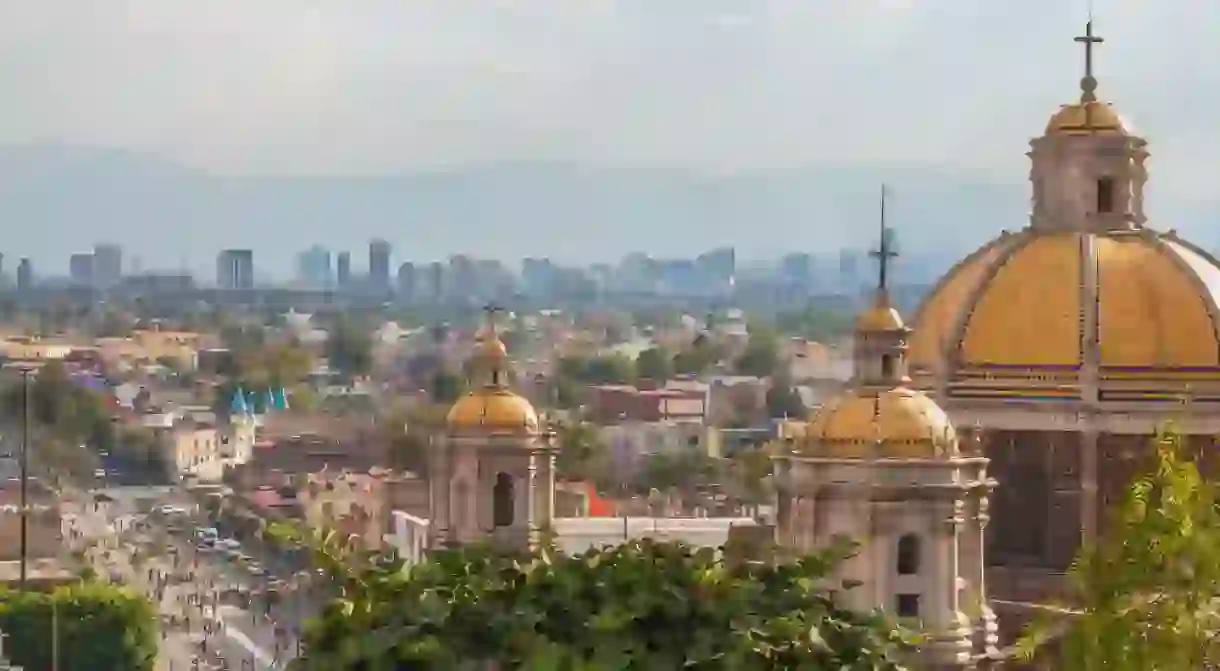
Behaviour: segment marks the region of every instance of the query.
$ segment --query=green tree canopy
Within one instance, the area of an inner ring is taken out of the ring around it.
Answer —
[[[62,363],[53,360],[40,368],[30,385],[30,414],[35,430],[34,438],[36,449],[31,450],[34,460],[43,468],[76,477],[91,474],[97,459],[89,448],[108,450],[114,446],[115,431],[107,405],[107,400],[103,393],[72,381]],[[20,421],[25,407],[23,384],[19,381],[5,387],[0,394],[0,398],[5,416],[14,421]]]
[[[653,380],[659,383],[663,383],[671,378],[674,373],[673,357],[664,347],[653,347],[641,351],[635,360],[635,366],[638,377]]]
[[[559,362],[559,375],[584,384],[631,384],[635,378],[635,363],[628,357],[618,354],[609,354],[591,357],[579,357],[573,356],[561,358]]]
[[[801,397],[788,377],[784,375],[779,375],[772,378],[772,383],[766,394],[766,403],[769,417],[778,418],[783,417],[801,419],[807,415],[808,411]]]
[[[367,375],[371,372],[373,364],[372,350],[373,346],[371,331],[359,323],[345,319],[339,319],[330,327],[326,347],[326,352],[331,369],[350,377]]]
[[[679,374],[696,375],[707,372],[717,364],[723,356],[724,352],[703,333],[694,338],[690,345],[675,355],[672,360],[674,372]]]
[[[38,592],[0,592],[0,628],[12,644],[4,646],[4,653],[14,665],[30,670],[52,669],[53,645],[58,642],[58,671],[152,671],[156,660],[158,641],[156,611],[149,601],[130,589],[99,583],[86,582],[82,584],[59,588],[50,594]]]
[[[846,611],[824,589],[825,577],[848,552],[840,548],[792,562],[747,562],[723,560],[713,548],[695,550],[682,544],[638,541],[572,556],[551,552],[522,556],[501,555],[480,547],[441,550],[420,564],[405,569],[399,562],[366,564],[343,579],[348,588],[345,598],[331,603],[306,632],[304,655],[293,663],[296,669],[487,669],[490,661],[503,671],[730,669],[734,671],[797,669],[901,669],[899,658],[905,645],[901,632],[882,616]]]
[[[595,427],[585,422],[570,422],[561,426],[556,436],[558,451],[556,458],[556,473],[561,477],[573,480],[600,480],[607,470],[608,451],[600,441]]]
[[[736,373],[740,375],[747,375],[762,378],[767,377],[775,373],[780,364],[779,342],[776,334],[768,329],[753,329],[744,350],[734,363]]]
[[[1069,606],[1080,614],[1035,623],[1021,643],[1020,649],[1029,658],[1055,633],[1059,633],[1057,668],[1117,671],[1181,671],[1216,668],[1220,663],[1220,522],[1215,486],[1203,480],[1185,448],[1185,439],[1169,428],[1157,436],[1151,470],[1134,481],[1115,513],[1109,532],[1097,545],[1083,548],[1069,575]]]

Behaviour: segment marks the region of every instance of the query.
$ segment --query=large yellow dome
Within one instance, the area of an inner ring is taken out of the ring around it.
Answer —
[[[447,416],[447,423],[450,431],[460,433],[512,433],[530,435],[538,435],[539,421],[535,409],[527,399],[502,387],[486,386],[473,391],[462,397],[453,405]]]
[[[930,458],[956,456],[958,451],[956,435],[950,419],[940,406],[924,393],[903,387],[879,391],[861,390],[847,392],[833,399],[812,414],[805,436],[805,444],[799,452],[807,456],[854,458]]]
[[[1177,398],[1183,393],[1205,393],[1212,384],[1220,394],[1220,266],[1214,257],[1175,236],[1142,229],[1101,233],[1027,231],[1002,235],[957,264],[934,287],[915,314],[909,354],[914,379],[923,387],[947,387],[951,395],[1001,397],[1011,395],[1051,399],[1077,399],[1083,379],[1096,377],[1103,400]]]

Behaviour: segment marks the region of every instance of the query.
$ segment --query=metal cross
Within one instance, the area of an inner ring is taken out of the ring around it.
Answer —
[[[1086,24],[1086,30],[1084,35],[1075,37],[1073,41],[1084,44],[1085,54],[1085,77],[1090,78],[1093,76],[1093,45],[1104,43],[1104,38],[1093,35],[1092,20],[1090,19]]]
[[[888,267],[890,259],[896,258],[899,254],[892,246],[892,231],[886,227],[886,207],[887,187],[883,183],[881,190],[879,241],[878,248],[869,252],[870,256],[877,258],[879,262],[878,277],[878,290],[882,292],[887,291]]]

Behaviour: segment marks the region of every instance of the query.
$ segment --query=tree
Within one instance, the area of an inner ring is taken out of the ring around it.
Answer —
[[[558,476],[572,480],[599,480],[606,470],[608,455],[606,448],[601,443],[594,426],[584,422],[573,422],[562,425],[556,436],[558,451],[556,458],[556,472]]]
[[[768,330],[756,330],[750,334],[744,350],[735,362],[735,369],[737,374],[765,378],[775,373],[780,363],[780,359],[776,335]]]
[[[880,615],[845,611],[825,589],[825,578],[852,551],[845,546],[790,562],[731,561],[710,548],[696,550],[682,544],[643,540],[569,556],[549,550],[523,555],[500,555],[487,548],[469,546],[432,552],[426,561],[407,568],[399,561],[353,563],[326,551],[322,565],[332,567],[345,590],[305,632],[303,656],[292,663],[296,669],[485,669],[574,670],[731,669],[738,671],[793,669],[897,669],[908,642],[899,629]]]
[[[58,671],[153,671],[158,644],[156,611],[150,602],[130,589],[101,583],[85,582],[81,584],[58,588],[50,594],[38,592],[0,592],[0,627],[8,638],[21,644],[5,646],[5,653],[14,665],[27,669],[52,669],[53,646],[58,643]]]
[[[34,461],[41,467],[76,477],[91,474],[96,464],[96,457],[88,448],[107,450],[113,448],[115,431],[103,393],[73,381],[62,363],[53,361],[46,364],[38,371],[30,386],[30,414],[36,430],[35,440],[38,448],[31,451]],[[25,407],[24,384],[16,383],[8,386],[0,392],[0,403],[6,416],[12,420],[20,420]]]
[[[558,369],[558,375],[585,384],[628,384],[634,381],[635,375],[634,361],[618,353],[591,357],[568,356],[560,359]]]
[[[636,359],[635,366],[638,377],[663,383],[671,378],[674,372],[673,357],[664,347],[653,347],[640,352]]]
[[[1215,486],[1205,481],[1184,448],[1184,438],[1169,426],[1156,437],[1152,470],[1135,480],[1114,514],[1112,532],[1095,545],[1083,548],[1069,574],[1070,604],[1080,614],[1066,619],[1037,621],[1018,646],[1027,658],[1036,655],[1040,647],[1058,634],[1058,668],[1146,671],[1171,671],[1212,668],[1220,663],[1220,614],[1216,606],[1220,597],[1220,520]]]
[[[430,382],[428,391],[433,402],[440,404],[452,404],[465,392],[466,383],[463,377],[442,368],[434,373]]]
[[[372,349],[373,345],[371,333],[359,324],[345,319],[338,319],[330,329],[326,344],[326,353],[330,367],[349,377],[363,376],[371,372],[373,364]]]
[[[759,447],[746,447],[732,456],[730,469],[731,481],[742,498],[751,503],[762,503],[770,499],[771,493],[769,484],[772,473],[772,457],[780,448],[778,444],[770,443]]]
[[[673,367],[675,372],[679,374],[697,375],[706,372],[719,362],[722,355],[721,349],[709,340],[703,333],[694,338],[690,346],[676,354],[673,359]]]
[[[808,411],[801,397],[792,384],[791,380],[785,375],[777,375],[772,377],[771,384],[767,390],[765,399],[769,417],[776,418],[784,417],[791,418],[802,418],[807,415]]]

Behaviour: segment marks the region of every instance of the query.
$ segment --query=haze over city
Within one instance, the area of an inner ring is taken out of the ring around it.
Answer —
[[[955,254],[1025,220],[1026,139],[1076,90],[1081,53],[1070,39],[1087,12],[1083,2],[976,3],[873,0],[730,2],[726,0],[453,2],[302,3],[282,0],[255,3],[0,2],[0,213],[10,223],[6,254],[32,256],[52,269],[103,232],[152,264],[207,268],[217,247],[253,246],[266,266],[283,275],[296,251],[281,236],[358,250],[369,236],[386,237],[409,259],[442,258],[457,251],[512,259],[545,254],[572,261],[609,260],[634,249],[677,256],[728,243],[745,255],[867,244],[849,234],[858,220],[874,218],[876,183],[892,181],[909,248],[952,246]],[[1220,143],[1213,121],[1220,103],[1203,62],[1215,62],[1220,46],[1201,37],[1218,26],[1220,8],[1184,0],[1151,4],[1129,0],[1098,3],[1100,91],[1155,142],[1150,207],[1156,225],[1201,233],[1214,215],[1212,161]],[[176,235],[149,243],[167,228]]]

